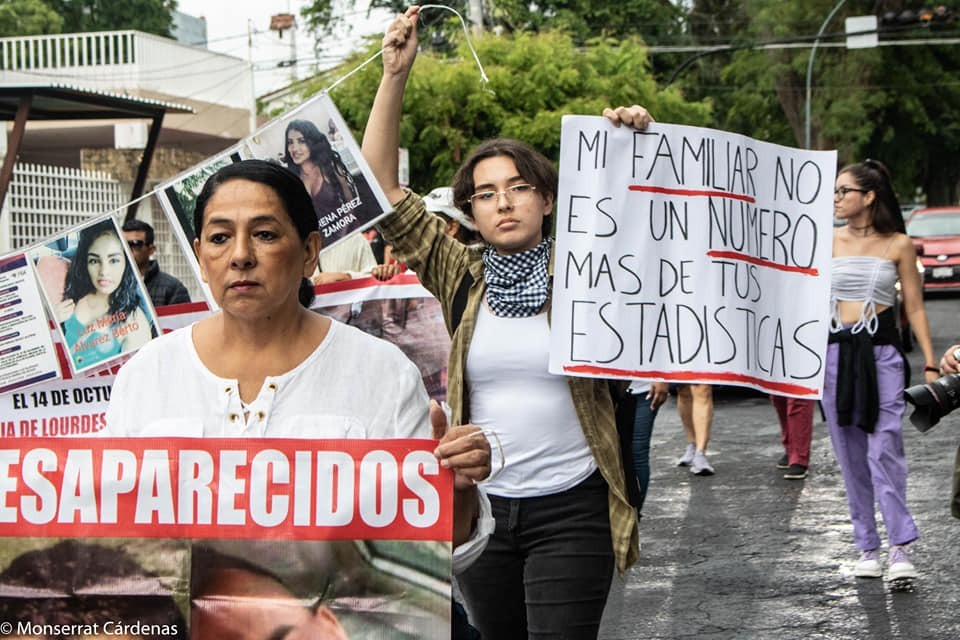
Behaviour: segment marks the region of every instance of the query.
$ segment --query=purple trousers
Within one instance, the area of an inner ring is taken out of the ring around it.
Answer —
[[[905,411],[904,390],[904,362],[899,352],[891,345],[874,346],[877,374],[879,416],[873,433],[867,433],[855,425],[837,425],[836,394],[838,344],[828,345],[822,402],[832,443],[844,480],[851,519],[853,524],[855,547],[860,550],[872,550],[881,546],[875,518],[875,503],[879,505],[889,545],[902,545],[914,540],[920,535],[906,504],[907,467],[902,436],[902,419]],[[855,410],[853,420],[858,420]]]
[[[808,468],[810,450],[813,428],[813,418],[816,401],[808,399],[771,395],[771,400],[777,414],[781,430],[781,438],[784,449],[788,456],[788,464],[798,464]]]

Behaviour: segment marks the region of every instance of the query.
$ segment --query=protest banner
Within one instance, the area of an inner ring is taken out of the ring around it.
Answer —
[[[741,385],[783,395],[819,398],[829,319],[829,286],[832,233],[832,195],[836,169],[836,152],[793,149],[711,129],[654,123],[645,131],[616,127],[601,117],[567,116],[563,119],[551,331],[550,372],[610,378],[642,378]]]
[[[284,627],[315,629],[316,621],[304,613],[323,605],[340,635],[323,634],[306,637],[450,638],[450,540],[452,533],[452,473],[440,467],[432,452],[433,440],[189,439],[110,438],[26,439],[0,445],[0,536],[7,537],[0,553],[0,626],[4,634],[64,636],[78,632],[49,633],[42,628],[49,624],[99,625],[103,635],[128,633],[136,637],[189,637],[196,638],[267,637]]]
[[[43,304],[37,283],[29,266],[25,255],[21,253],[0,259],[0,394],[11,392],[59,376],[53,341],[48,330]]]
[[[75,373],[99,368],[134,352],[158,334],[158,327],[153,307],[126,243],[115,221],[109,217],[98,217],[39,246],[31,247],[26,253],[39,281],[61,343],[65,345],[70,367]]]
[[[414,465],[403,472],[404,457],[417,451],[432,458],[432,441],[410,448],[410,441],[328,441],[243,439],[232,442],[200,439],[111,439],[100,436],[118,363],[73,375],[62,344],[57,345],[64,377],[0,395],[0,536],[8,536],[0,547],[0,625],[7,620],[24,635],[41,635],[43,620],[99,625],[97,633],[143,632],[142,637],[226,638],[225,622],[232,621],[250,637],[267,637],[281,627],[306,623],[304,603],[324,603],[348,637],[450,638],[450,542],[445,530],[451,513],[442,504],[436,523],[412,528],[402,510],[421,490],[430,501],[451,493],[430,479],[425,485]],[[371,278],[317,286],[313,309],[396,343],[418,364],[431,396],[443,399],[448,340],[438,304],[409,272],[384,283]],[[188,325],[211,313],[205,302],[160,307],[159,323],[164,333]],[[86,582],[55,590],[60,572],[42,570],[48,562],[91,569],[78,572]],[[221,574],[250,590],[246,599],[224,591]],[[297,505],[308,495],[309,525],[295,525]],[[37,596],[37,576],[49,577],[48,598]],[[416,523],[427,520],[426,500],[412,514]],[[192,494],[192,511],[180,511],[181,497]],[[384,525],[386,509],[397,510],[392,521]],[[104,469],[114,472],[103,493]],[[336,477],[337,499],[332,499],[330,477]],[[345,518],[347,504],[352,504],[352,519]],[[97,566],[106,571],[100,580],[94,571]],[[90,491],[90,478],[102,485]],[[278,521],[282,504],[288,517]],[[372,501],[370,490],[381,491]]]

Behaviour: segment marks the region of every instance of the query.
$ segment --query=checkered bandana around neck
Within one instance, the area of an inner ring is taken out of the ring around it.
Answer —
[[[487,301],[494,314],[499,317],[527,317],[535,315],[540,311],[548,297],[548,263],[552,239],[548,236],[536,246],[520,253],[500,256],[492,246],[487,247],[482,256],[485,267],[484,276],[487,287]]]

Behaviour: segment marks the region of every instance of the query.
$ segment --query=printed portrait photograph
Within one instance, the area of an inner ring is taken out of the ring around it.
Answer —
[[[30,250],[29,256],[74,373],[102,366],[134,352],[158,335],[158,325],[155,313],[123,236],[113,217],[101,217]]]
[[[311,197],[320,225],[323,248],[327,248],[336,242],[355,232],[368,227],[390,210],[389,204],[361,155],[357,144],[333,103],[326,94],[321,94],[285,117],[275,120],[246,140],[247,152],[251,157],[278,162],[300,177]]]

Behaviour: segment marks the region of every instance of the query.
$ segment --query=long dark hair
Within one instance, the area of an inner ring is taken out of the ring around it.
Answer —
[[[474,218],[470,199],[475,190],[473,175],[474,169],[479,162],[488,158],[503,156],[512,158],[520,176],[530,184],[536,187],[536,191],[544,198],[550,198],[555,206],[558,186],[558,173],[549,159],[525,142],[508,138],[495,138],[484,142],[477,146],[457,171],[453,179],[452,184],[455,205],[472,219]],[[553,216],[544,216],[541,229],[543,238],[547,238],[552,234]]]
[[[289,145],[287,141],[290,131],[296,131],[302,134],[308,146],[310,154],[310,160],[320,169],[325,181],[331,184],[337,194],[341,205],[356,197],[356,186],[353,178],[339,154],[331,145],[328,139],[316,126],[313,122],[306,120],[293,120],[287,125],[284,136],[285,151],[282,161],[295,173],[300,176],[301,172],[299,165],[294,163],[289,153]],[[345,194],[341,179],[349,185],[351,192]]]
[[[301,240],[305,241],[311,232],[319,232],[319,224],[311,198],[300,178],[289,170],[274,162],[252,159],[228,165],[220,169],[207,180],[197,198],[194,213],[194,226],[196,230],[198,242],[203,242],[202,229],[205,210],[210,199],[222,184],[235,179],[241,179],[262,184],[272,189],[280,199]],[[309,308],[314,296],[313,286],[309,278],[304,277],[301,282],[298,296],[301,304]]]
[[[872,223],[877,232],[883,234],[895,232],[906,233],[904,221],[898,199],[893,189],[890,172],[884,164],[876,160],[868,159],[863,162],[848,165],[841,169],[838,175],[849,173],[854,179],[859,187],[875,193],[875,198],[871,206]]]
[[[64,296],[76,302],[96,289],[91,279],[87,265],[90,248],[94,241],[103,236],[112,235],[122,247],[124,241],[120,237],[111,219],[105,219],[80,231],[77,249],[74,257],[71,261],[67,272]],[[124,268],[120,284],[109,296],[108,314],[112,315],[121,312],[128,316],[143,304],[131,263],[123,252]]]

